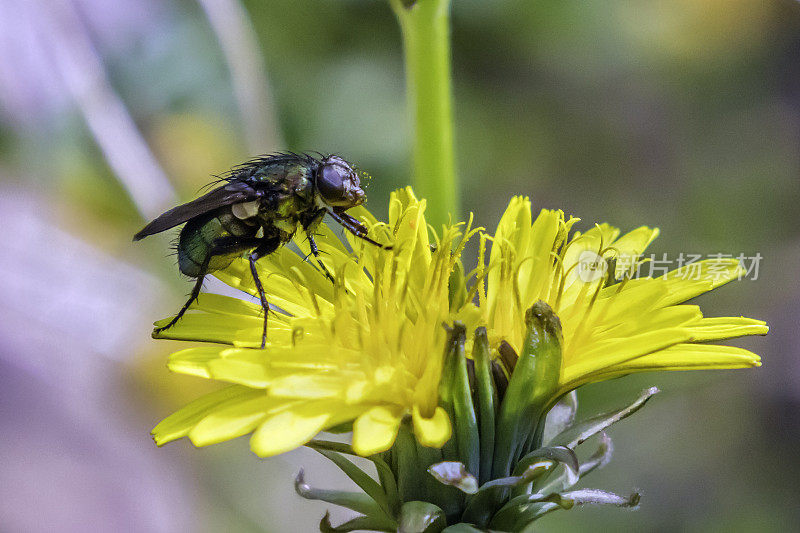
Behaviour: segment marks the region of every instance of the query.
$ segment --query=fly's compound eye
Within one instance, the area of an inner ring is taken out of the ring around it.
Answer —
[[[330,163],[322,166],[318,175],[317,182],[317,187],[324,200],[331,206],[344,207],[350,207],[360,204],[363,200],[364,194],[360,187],[360,183],[357,175],[349,168],[337,163]]]
[[[327,199],[334,200],[342,197],[344,190],[344,180],[348,177],[348,173],[345,169],[338,165],[329,164],[322,167],[318,180],[317,185],[321,194]]]

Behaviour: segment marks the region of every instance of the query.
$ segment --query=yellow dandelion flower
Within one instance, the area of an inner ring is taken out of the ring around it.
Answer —
[[[186,436],[199,447],[251,433],[251,449],[260,456],[276,455],[304,444],[321,431],[352,423],[354,451],[365,456],[391,448],[403,417],[411,414],[415,436],[422,445],[440,447],[451,437],[450,417],[438,404],[438,388],[443,365],[446,331],[440,326],[476,309],[470,304],[451,314],[447,281],[471,232],[468,226],[463,234],[456,226],[445,228],[436,246],[431,246],[425,215],[425,201],[416,199],[409,187],[391,195],[388,225],[379,223],[362,207],[350,211],[368,224],[378,239],[393,243],[390,251],[350,238],[351,253],[324,224],[319,227],[322,260],[338,282],[334,283],[287,246],[260,260],[258,266],[270,302],[286,312],[270,315],[267,348],[259,350],[262,324],[259,305],[220,295],[203,294],[177,325],[159,335],[165,338],[211,342],[173,354],[168,362],[170,370],[231,383],[229,387],[200,398],[162,421],[152,432],[158,445]],[[230,286],[257,295],[247,263],[243,259],[215,275]],[[307,243],[298,240],[296,244],[307,254]]]
[[[703,260],[654,278],[631,276],[658,230],[642,227],[620,236],[620,230],[603,223],[583,233],[570,233],[577,219],[545,209],[533,221],[529,199],[516,196],[510,203],[493,237],[466,224],[445,227],[433,243],[425,217],[425,202],[406,189],[391,194],[388,224],[380,223],[362,207],[350,211],[366,223],[374,240],[393,244],[388,251],[351,237],[343,244],[327,226],[319,226],[322,259],[335,282],[303,258],[308,244],[298,239],[299,254],[284,246],[257,264],[270,302],[281,310],[270,317],[266,348],[260,349],[263,322],[260,305],[224,296],[203,293],[177,325],[157,336],[207,343],[172,354],[168,363],[171,370],[229,383],[227,388],[205,395],[162,421],[152,432],[158,445],[186,436],[199,447],[251,433],[251,449],[260,456],[273,456],[306,444],[322,452],[365,491],[364,495],[311,488],[299,473],[295,488],[301,496],[348,507],[360,515],[341,529],[402,530],[405,524],[437,516],[442,525],[462,522],[498,531],[520,531],[548,511],[585,504],[637,505],[638,494],[624,497],[598,490],[569,490],[584,476],[610,459],[611,445],[603,430],[637,411],[658,389],[648,389],[633,404],[576,423],[574,398],[567,397],[558,409],[552,409],[557,400],[582,384],[640,371],[758,367],[760,357],[746,350],[707,342],[768,332],[764,322],[743,317],[705,318],[697,307],[683,302],[743,275],[737,260]],[[231,286],[257,295],[247,262],[242,259],[214,275]],[[459,259],[467,241],[480,231],[479,260],[472,274],[465,275]],[[345,453],[368,456],[377,469],[377,482],[344,457]],[[314,439],[322,431],[352,430],[352,444]],[[584,461],[574,451],[592,435],[599,435],[599,449]],[[326,516],[320,529],[331,527]]]
[[[656,278],[630,278],[627,274],[659,231],[644,226],[620,237],[620,231],[606,224],[569,236],[576,219],[566,219],[561,211],[544,210],[532,221],[530,200],[519,197],[512,199],[493,237],[481,233],[480,257],[492,240],[488,264],[479,263],[472,288],[478,294],[476,306],[466,290],[471,276],[464,276],[458,259],[468,239],[476,232],[470,225],[444,227],[435,244],[430,241],[423,200],[417,200],[410,188],[391,194],[388,224],[380,223],[363,207],[352,211],[370,227],[374,238],[394,245],[387,251],[347,236],[350,250],[325,225],[319,227],[323,262],[337,281],[333,284],[299,254],[285,247],[259,261],[259,274],[265,282],[268,300],[282,310],[270,317],[267,348],[259,349],[263,322],[259,305],[222,295],[203,294],[183,319],[159,337],[209,343],[173,354],[168,363],[172,371],[228,382],[231,386],[198,399],[161,422],[152,432],[158,445],[186,436],[199,447],[252,433],[251,447],[259,456],[272,456],[308,443],[322,430],[353,427],[352,447],[358,454],[369,455],[391,449],[403,419],[410,415],[415,437],[423,446],[442,447],[453,432],[441,389],[447,333],[442,324],[463,323],[466,332],[485,325],[492,356],[497,357],[504,341],[520,354],[531,326],[525,312],[544,301],[560,321],[560,344],[554,385],[545,388],[542,408],[584,383],[641,371],[759,366],[759,356],[743,349],[705,342],[768,332],[764,322],[746,318],[704,318],[698,307],[681,303],[740,276],[741,270],[736,260],[703,261]],[[228,285],[257,295],[247,263],[243,259],[214,274]],[[307,243],[297,240],[301,253],[308,254]],[[471,340],[464,351],[473,360]],[[613,274],[602,271],[611,262]]]
[[[687,305],[682,303],[742,276],[743,270],[736,259],[709,259],[684,266],[659,277],[630,278],[641,255],[658,234],[658,230],[642,226],[620,237],[620,230],[607,224],[600,224],[584,233],[569,233],[578,219],[565,217],[562,211],[542,210],[536,219],[532,221],[530,200],[515,196],[503,215],[493,239],[488,266],[482,266],[486,280],[479,293],[481,312],[494,348],[504,340],[519,352],[526,330],[525,311],[540,300],[546,302],[559,318],[563,329],[562,357],[556,397],[585,383],[641,371],[754,367],[760,365],[760,356],[741,348],[703,343],[747,335],[767,334],[768,328],[763,321],[740,317],[705,318],[697,305]],[[487,238],[483,237],[480,248],[483,257]]]

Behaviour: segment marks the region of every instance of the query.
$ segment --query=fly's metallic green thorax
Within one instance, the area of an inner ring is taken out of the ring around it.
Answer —
[[[282,153],[257,158],[235,167],[219,179],[221,185],[197,199],[167,211],[149,224],[133,237],[137,240],[185,223],[180,233],[177,251],[180,272],[198,279],[189,301],[169,324],[158,331],[171,327],[184,313],[199,294],[204,276],[227,266],[247,252],[265,313],[264,343],[266,339],[266,317],[268,306],[255,266],[257,258],[270,254],[289,241],[299,228],[306,232],[313,255],[317,258],[319,252],[313,238],[313,231],[327,213],[355,236],[380,246],[366,236],[367,230],[361,223],[346,213],[347,209],[363,203],[365,199],[358,174],[352,165],[340,157],[333,155],[316,157],[306,154]],[[332,279],[322,263],[316,260],[324,273]]]
[[[321,162],[311,157],[300,156],[292,157],[272,157],[257,159],[235,168],[230,173],[229,180],[240,180],[251,183],[253,187],[267,191],[261,210],[266,214],[269,211],[280,211],[280,216],[288,216],[295,212],[305,210],[314,203],[315,184],[315,175],[321,166]],[[280,201],[291,198],[291,204]]]

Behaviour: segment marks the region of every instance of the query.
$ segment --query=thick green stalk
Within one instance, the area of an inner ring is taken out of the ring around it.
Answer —
[[[455,169],[452,103],[452,89],[450,55],[450,0],[389,0],[402,28],[409,108],[413,114],[413,184],[418,195],[427,200],[427,220],[437,229],[451,217],[457,221],[460,214],[459,191]]]

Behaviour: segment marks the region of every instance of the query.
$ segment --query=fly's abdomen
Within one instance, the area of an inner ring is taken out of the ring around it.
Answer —
[[[193,277],[198,277],[205,273],[216,271],[228,267],[247,247],[231,247],[224,249],[219,248],[218,243],[232,237],[241,237],[245,239],[255,236],[259,228],[254,224],[250,224],[238,219],[231,214],[230,209],[226,209],[212,216],[195,218],[187,222],[180,234],[177,251],[179,268],[183,274]]]

